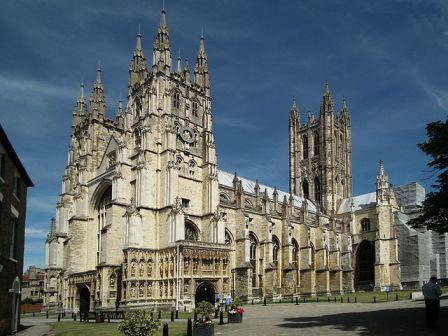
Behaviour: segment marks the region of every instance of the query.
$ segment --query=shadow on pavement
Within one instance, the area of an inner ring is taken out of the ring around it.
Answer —
[[[448,335],[448,307],[441,307],[439,316],[437,329],[425,329],[425,306],[415,308],[391,309],[375,311],[343,313],[310,317],[285,318],[283,323],[278,324],[277,327],[290,328],[298,328],[296,329],[319,327],[328,327],[340,330],[347,331],[361,335],[405,335],[409,336],[416,335]]]

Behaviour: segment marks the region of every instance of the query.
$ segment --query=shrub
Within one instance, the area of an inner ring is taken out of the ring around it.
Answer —
[[[151,336],[155,334],[159,329],[161,324],[160,320],[156,319],[151,316],[149,311],[135,311],[127,314],[124,320],[119,324],[118,329],[120,333],[126,336]]]
[[[212,304],[209,302],[205,301],[201,301],[195,309],[194,312],[198,314],[200,317],[200,321],[203,322],[205,321],[203,320],[208,320],[209,315],[210,315],[214,312],[214,308]]]
[[[239,299],[235,299],[231,304],[231,307],[239,307],[243,306],[243,302]]]

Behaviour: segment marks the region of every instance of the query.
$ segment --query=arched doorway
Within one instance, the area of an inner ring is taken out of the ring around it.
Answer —
[[[215,301],[215,289],[213,285],[209,282],[203,282],[197,287],[195,297],[195,304],[197,305],[200,301],[205,301],[209,302],[214,305]]]
[[[375,247],[370,241],[364,240],[358,247],[356,255],[356,264],[355,285],[357,289],[368,289],[373,290],[375,281],[375,273],[374,269],[375,259]]]
[[[90,309],[90,293],[89,289],[85,286],[81,286],[83,287],[80,289],[79,298],[80,305],[79,303],[80,313],[88,313]]]

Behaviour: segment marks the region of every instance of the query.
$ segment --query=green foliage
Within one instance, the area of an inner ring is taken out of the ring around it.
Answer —
[[[21,304],[33,304],[35,303],[33,299],[29,297],[26,298],[21,301]]]
[[[126,336],[151,336],[155,334],[162,324],[159,319],[155,319],[151,316],[149,311],[137,311],[126,314],[125,320],[119,324],[118,329],[120,333]]]
[[[410,221],[410,224],[414,227],[421,227],[426,226],[427,228],[441,233],[448,232],[448,119],[444,122],[440,121],[429,123],[426,128],[428,140],[418,145],[421,150],[426,154],[432,158],[428,165],[437,175],[436,183],[432,187],[436,190],[427,194],[423,203],[422,212],[420,216]]]
[[[200,319],[203,320],[208,317],[214,312],[214,308],[213,306],[210,302],[204,301],[200,301],[202,302],[199,302],[197,307],[193,311],[203,318]]]
[[[232,303],[231,306],[234,307],[239,307],[243,306],[243,302],[239,299],[235,299]]]

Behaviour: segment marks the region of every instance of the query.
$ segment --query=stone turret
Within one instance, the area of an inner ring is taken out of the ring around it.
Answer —
[[[140,32],[137,36],[136,46],[133,53],[133,56],[130,63],[129,74],[129,88],[131,89],[136,85],[142,83],[146,79],[148,75],[146,58],[145,57],[142,49],[141,38]]]
[[[99,67],[97,70],[96,79],[92,91],[90,99],[90,119],[96,119],[101,121],[105,119],[106,109],[104,93],[104,88],[101,77],[101,70]]]
[[[153,53],[153,72],[157,72],[160,71],[169,74],[171,67],[172,62],[171,57],[170,47],[169,40],[169,34],[167,25],[166,20],[166,13],[163,8],[161,12],[160,22],[157,34],[154,42]]]
[[[199,49],[195,65],[194,76],[195,83],[200,86],[208,90],[210,89],[210,82],[208,68],[208,60],[207,55],[205,51],[205,45],[204,38],[202,35],[200,39]]]
[[[82,120],[86,117],[86,101],[84,95],[84,85],[85,84],[81,83],[80,88],[80,94],[76,102],[75,108],[73,113],[72,124],[72,128],[74,128],[80,124]]]

